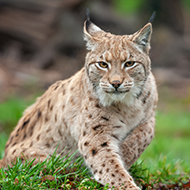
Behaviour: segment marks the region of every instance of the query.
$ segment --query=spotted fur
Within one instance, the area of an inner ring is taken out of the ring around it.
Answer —
[[[79,149],[77,156],[82,155],[86,164],[89,168],[97,181],[103,184],[109,184],[117,189],[128,189],[135,190],[139,189],[127,171],[149,144],[154,136],[155,114],[155,110],[157,102],[157,93],[155,81],[150,69],[150,60],[149,56],[150,40],[152,29],[151,23],[149,23],[133,35],[126,35],[120,36],[111,34],[105,32],[88,20],[84,25],[84,35],[87,42],[87,48],[89,51],[86,56],[85,66],[77,73],[68,80],[59,81],[54,84],[26,110],[11,134],[5,148],[5,154],[3,160],[0,161],[1,166],[11,165],[17,157],[25,158],[36,158],[36,161],[43,161],[47,156],[53,154],[58,144],[57,154],[61,154],[73,153]],[[64,153],[61,152],[65,149]]]

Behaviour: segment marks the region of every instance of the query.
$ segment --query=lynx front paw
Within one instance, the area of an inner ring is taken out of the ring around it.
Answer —
[[[132,187],[133,186],[127,187],[127,186],[121,189],[123,190],[142,190],[140,188],[136,186]],[[122,188],[118,188],[120,189]]]
[[[137,186],[136,185],[133,181],[132,183],[127,183],[121,186],[115,187],[114,188],[114,189],[119,190],[142,190]]]

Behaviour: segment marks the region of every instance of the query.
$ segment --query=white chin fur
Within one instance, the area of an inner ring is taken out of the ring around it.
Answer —
[[[109,107],[110,106],[114,103],[122,103],[128,106],[131,106],[133,104],[136,92],[135,92],[136,90],[135,89],[131,89],[131,91],[124,93],[121,94],[107,93],[103,90],[102,89],[102,88],[98,86],[96,89],[97,94],[101,104],[105,107]]]

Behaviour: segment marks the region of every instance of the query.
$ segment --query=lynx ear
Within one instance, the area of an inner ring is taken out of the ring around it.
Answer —
[[[142,50],[148,54],[150,49],[150,42],[152,31],[152,25],[153,24],[149,23],[147,24],[140,30],[133,35],[132,41],[139,45],[139,46]]]
[[[100,28],[90,21],[89,15],[87,15],[87,19],[84,23],[84,39],[87,43],[86,45],[88,50],[93,50],[95,47],[97,42],[101,40],[97,38],[96,35],[97,33],[102,32],[103,32]]]

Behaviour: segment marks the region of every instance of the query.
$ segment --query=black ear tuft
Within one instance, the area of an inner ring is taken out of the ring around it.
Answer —
[[[156,15],[156,11],[154,11],[149,20],[148,23],[152,23]]]
[[[86,29],[88,32],[88,29],[91,23],[90,18],[90,10],[88,8],[86,11],[87,18],[86,23]]]
[[[90,11],[87,7],[86,13],[87,17],[87,21],[90,21]]]

